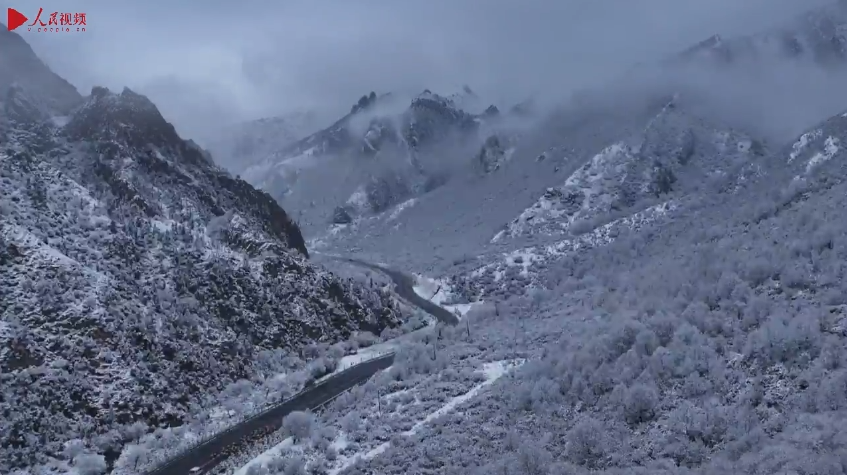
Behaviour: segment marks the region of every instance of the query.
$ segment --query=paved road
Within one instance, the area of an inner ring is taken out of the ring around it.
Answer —
[[[396,293],[415,306],[425,311],[440,321],[452,325],[458,324],[459,318],[451,312],[418,295],[414,290],[415,281],[413,277],[399,271],[378,265],[352,258],[342,257],[325,254],[320,254],[326,257],[350,263],[359,266],[376,270],[388,276],[394,284]]]
[[[316,410],[351,388],[366,381],[379,371],[388,368],[394,362],[394,353],[361,363],[328,378],[288,400],[236,425],[198,446],[185,452],[150,472],[146,475],[202,475],[208,473],[225,460],[247,446],[280,428],[284,417],[291,412],[301,410]],[[355,259],[327,256],[379,271],[387,275],[394,283],[397,294],[442,322],[450,324],[458,324],[458,318],[447,310],[421,297],[414,292],[414,278],[401,272]]]

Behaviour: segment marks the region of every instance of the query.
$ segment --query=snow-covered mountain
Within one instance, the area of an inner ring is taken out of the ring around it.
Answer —
[[[239,123],[225,128],[219,131],[204,144],[214,156],[217,163],[235,175],[241,174],[250,167],[285,149],[293,143],[317,131],[320,127],[319,116],[313,112],[298,112],[281,116],[265,118]]]
[[[669,195],[691,194],[701,191],[717,178],[735,174],[753,159],[766,153],[762,142],[742,132],[720,125],[713,125],[686,110],[684,98],[673,98],[654,118],[650,119],[642,131],[606,147],[568,177],[563,185],[547,189],[535,204],[527,209],[507,225],[506,229],[494,237],[495,241],[538,234],[554,236],[569,232],[575,234],[592,229],[603,222],[635,212],[667,199]]]
[[[843,2],[835,2],[826,7],[810,11],[788,23],[766,31],[738,37],[726,38],[715,35],[682,52],[668,61],[672,63],[678,63],[707,61],[719,65],[728,65],[760,60],[791,59],[796,61],[809,62],[828,67],[843,65],[847,57],[847,5]]]
[[[574,95],[572,100],[549,116],[537,118],[519,134],[479,134],[481,146],[471,156],[478,170],[497,172],[480,174],[450,169],[450,179],[435,192],[421,195],[403,194],[380,215],[355,217],[355,213],[339,213],[340,219],[323,231],[320,226],[308,227],[307,236],[315,245],[356,250],[375,256],[389,254],[414,266],[434,267],[443,273],[453,260],[489,252],[496,256],[522,246],[531,246],[571,233],[578,235],[617,220],[647,212],[670,199],[676,205],[682,196],[695,197],[724,181],[742,180],[755,171],[754,159],[770,153],[768,143],[778,143],[808,124],[839,109],[824,87],[835,88],[841,63],[823,59],[837,57],[847,18],[847,4],[840,2],[812,11],[769,31],[730,38],[713,37],[663,62],[639,66],[622,77]],[[783,73],[811,76],[808,83],[820,88],[774,104],[766,98],[791,93],[793,77],[781,78]],[[802,44],[807,56],[792,56],[768,46],[789,34]],[[348,207],[365,202],[366,190],[353,193]],[[441,262],[416,263],[420,254],[436,256]],[[417,240],[426,250],[409,249]],[[784,112],[789,106],[796,110],[789,115]],[[767,82],[768,71],[777,79]],[[777,112],[787,117],[771,119]],[[741,47],[754,44],[753,51]]]
[[[128,438],[124,429],[137,422],[153,427],[181,425],[194,407],[214,401],[216,392],[228,384],[266,371],[308,343],[337,341],[363,329],[377,333],[400,322],[389,295],[336,276],[310,263],[305,243],[297,224],[271,197],[216,166],[209,154],[192,142],[181,139],[151,101],[127,88],[118,94],[97,86],[84,98],[41,63],[17,34],[0,32],[4,87],[0,112],[0,419],[0,473],[49,465],[63,474],[63,442],[79,438],[113,461]]]
[[[443,185],[454,169],[474,168],[487,140],[495,140],[502,133],[504,146],[514,137],[514,125],[493,106],[486,109],[479,106],[481,100],[467,87],[461,93],[446,97],[427,90],[410,99],[390,94],[379,95],[372,93],[362,96],[348,114],[330,126],[296,142],[287,148],[248,168],[243,174],[245,179],[268,192],[284,205],[299,210],[303,213],[298,219],[307,231],[325,229],[331,222],[344,223],[356,217],[377,214],[404,200],[427,193]],[[504,149],[495,157],[481,156],[482,161],[503,161]],[[469,113],[462,107],[466,107],[478,113]],[[493,163],[482,168],[496,168]]]
[[[423,346],[400,346],[412,364],[375,379],[352,397],[340,399],[315,418],[312,440],[290,439],[291,431],[269,435],[251,456],[270,449],[243,468],[244,473],[287,467],[337,473],[467,473],[703,475],[796,473],[839,474],[847,468],[847,344],[847,211],[843,205],[847,189],[847,109],[838,63],[830,61],[829,33],[803,28],[809,68],[794,71],[827,78],[819,92],[830,104],[802,104],[808,97],[794,83],[797,108],[780,104],[776,110],[793,121],[806,108],[789,133],[763,135],[756,126],[733,101],[746,100],[764,110],[780,97],[756,94],[773,68],[757,70],[756,82],[743,84],[730,94],[706,72],[721,70],[730,81],[745,78],[735,59],[713,63],[709,52],[693,74],[677,74],[679,62],[653,70],[650,84],[632,76],[581,95],[521,133],[518,140],[486,139],[469,166],[429,193],[412,196],[374,215],[346,216],[311,243],[430,275],[420,292],[442,304],[471,306],[460,326]],[[460,389],[469,369],[508,358],[527,364],[488,388]],[[830,21],[837,10],[823,10],[803,17]],[[693,49],[702,52],[719,44],[714,40]],[[773,56],[783,66],[797,58]]]
[[[501,278],[510,283],[504,291],[485,295],[489,307],[467,316],[473,339],[462,333],[448,345],[456,348],[450,369],[440,372],[441,378],[463,364],[482,341],[492,349],[479,359],[495,359],[504,354],[525,356],[529,361],[512,376],[461,405],[446,404],[413,435],[398,431],[380,435],[391,440],[379,449],[361,453],[362,460],[342,473],[486,473],[653,474],[673,475],[698,474],[844,473],[847,439],[842,428],[847,418],[845,338],[847,334],[845,267],[847,227],[843,198],[847,190],[847,156],[841,146],[847,132],[847,116],[838,113],[750,161],[762,168],[736,187],[716,187],[660,221],[603,235],[606,225],[587,233],[606,245],[587,245],[556,262],[549,261],[533,283],[523,281],[519,267]],[[389,414],[392,418],[416,417],[417,405],[411,404]],[[348,408],[339,404],[319,423],[328,425]],[[416,388],[416,398],[440,386],[433,382]],[[373,389],[394,401],[390,384]],[[345,437],[358,432],[356,424],[341,425]],[[380,442],[361,436],[366,449]]]
[[[51,71],[35,54],[29,45],[17,34],[7,30],[5,25],[0,24],[0,43],[3,47],[0,51],[0,64],[4,65],[0,73],[0,89],[4,94],[13,84],[31,93],[33,100],[37,100],[42,106],[54,111],[60,116],[65,114],[80,103],[82,98],[76,89],[68,82]]]
[[[480,134],[485,139],[469,150],[460,150],[454,160],[460,165],[448,169],[450,176],[438,189],[422,195],[410,196],[387,212],[374,216],[365,216],[313,236],[314,244],[331,247],[344,246],[372,254],[386,253],[404,259],[423,254],[433,257],[425,264],[440,266],[466,255],[484,253],[495,235],[542,196],[546,189],[558,186],[604,148],[643,132],[648,123],[661,113],[672,97],[655,91],[630,89],[582,99],[580,103],[570,104],[552,115],[528,121],[515,128]],[[493,123],[500,114],[492,111]],[[510,116],[501,118],[509,126]],[[414,267],[421,264],[409,262]]]
[[[323,244],[441,277],[428,294],[450,305],[476,301],[459,331],[438,352],[452,352],[450,365],[424,384],[396,386],[394,380],[373,381],[371,392],[329,407],[316,424],[331,427],[338,453],[309,442],[276,449],[277,467],[308,453],[304,466],[329,468],[335,473],[529,473],[690,475],[800,473],[846,473],[847,384],[847,211],[843,205],[847,187],[847,101],[830,105],[841,113],[822,112],[799,131],[763,140],[753,130],[738,126],[737,107],[714,107],[709,94],[668,81],[651,88],[610,89],[580,97],[519,140],[509,160],[490,174],[456,178],[431,193],[409,199],[377,215],[336,226],[321,239]],[[422,402],[473,359],[498,360],[506,355],[529,360],[512,376],[459,402],[448,399],[422,412]],[[831,63],[805,73],[839,75]],[[482,157],[497,156],[501,147],[492,140]],[[393,429],[398,420],[414,422],[414,430]]]
[[[353,396],[334,402],[312,420],[312,438],[292,436],[292,430],[271,434],[220,473],[248,473],[287,467],[344,474],[377,473],[468,473],[701,475],[796,473],[845,473],[847,441],[842,428],[847,418],[847,350],[847,281],[845,277],[847,222],[843,199],[847,190],[847,155],[841,145],[847,137],[847,114],[838,114],[773,147],[758,149],[744,134],[710,122],[699,122],[681,97],[632,136],[642,143],[617,160],[608,150],[574,176],[590,181],[592,169],[599,181],[583,189],[601,194],[603,178],[619,164],[636,165],[645,159],[682,161],[694,168],[678,167],[677,190],[659,193],[665,201],[570,237],[565,227],[548,229],[561,239],[553,244],[515,250],[495,273],[486,271],[502,262],[495,260],[468,276],[486,301],[473,306],[458,328],[429,343],[442,366],[422,346],[400,345],[409,365],[372,380]],[[485,389],[469,369],[490,367],[507,356],[523,366]],[[421,292],[446,303],[466,292],[459,280],[438,279]],[[687,179],[712,162],[716,168],[710,184],[698,189]],[[469,257],[472,266],[495,255]],[[402,237],[406,246],[417,245],[409,234]],[[540,250],[558,251],[555,257],[541,255]],[[575,180],[564,188],[573,191],[581,181]]]

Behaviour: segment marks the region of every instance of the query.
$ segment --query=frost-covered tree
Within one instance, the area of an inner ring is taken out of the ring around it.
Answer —
[[[124,451],[121,459],[122,465],[136,471],[150,461],[150,453],[147,447],[139,445],[129,445]]]
[[[73,466],[79,475],[100,475],[106,472],[107,466],[104,456],[99,454],[84,453],[76,456],[73,460]]]
[[[191,427],[201,433],[211,421],[193,412],[222,404],[240,409],[231,399],[241,399],[250,410],[262,402],[252,400],[251,391],[223,390],[237,381],[247,381],[250,389],[266,375],[291,371],[282,355],[295,355],[302,346],[319,341],[328,346],[365,330],[377,334],[402,322],[389,293],[335,275],[309,261],[305,241],[297,223],[272,197],[223,171],[194,142],[183,140],[150,100],[128,89],[118,93],[97,87],[86,99],[70,89],[12,34],[0,38],[0,49],[17,49],[16,61],[40,65],[34,70],[8,64],[12,83],[25,70],[36,75],[22,82],[40,86],[13,91],[14,104],[0,91],[0,255],[0,340],[3,396],[0,405],[0,473],[25,470],[37,473],[55,459],[68,460],[64,443],[78,438],[111,461],[130,443],[137,444],[157,427]],[[64,90],[66,109],[52,111],[50,84]],[[67,117],[66,124],[50,120],[54,116]]]
[[[310,412],[294,411],[284,417],[282,425],[286,432],[292,436],[296,442],[301,441],[310,437],[315,423],[314,420],[314,416]]]
[[[285,460],[285,461],[281,475],[305,475],[307,474],[305,461],[302,457],[298,456],[294,456]]]

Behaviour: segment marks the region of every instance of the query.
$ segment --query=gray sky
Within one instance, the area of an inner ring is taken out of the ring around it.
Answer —
[[[186,136],[196,136],[228,119],[234,121],[279,114],[295,109],[311,108],[345,112],[362,93],[423,89],[451,93],[466,83],[488,100],[516,101],[531,93],[560,94],[599,80],[634,63],[684,48],[715,33],[730,34],[762,29],[826,0],[290,0],[192,1],[50,0],[38,3],[46,9],[87,13],[87,33],[42,35],[19,31],[53,69],[87,94],[95,83],[118,90],[125,85],[149,95]],[[8,4],[32,18],[37,10],[29,0],[13,0]]]

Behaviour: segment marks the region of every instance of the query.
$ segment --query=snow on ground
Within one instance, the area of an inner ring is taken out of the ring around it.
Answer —
[[[551,262],[582,249],[607,245],[614,241],[620,233],[627,231],[636,231],[658,220],[665,218],[667,214],[677,209],[679,205],[673,201],[668,201],[598,227],[591,232],[543,246],[533,246],[507,252],[502,254],[493,262],[473,270],[468,276],[471,280],[483,282],[499,283],[503,285],[508,284],[508,275],[516,274],[525,279],[532,281],[538,269],[542,269]]]
[[[833,158],[838,152],[840,148],[839,145],[839,139],[831,136],[826,139],[823,151],[818,152],[808,160],[806,168],[806,174],[810,173],[817,166]]]
[[[436,304],[455,314],[460,318],[464,317],[474,306],[484,302],[481,301],[465,304],[447,304],[457,296],[452,290],[451,285],[447,279],[436,279],[418,274],[414,274],[416,282],[413,289],[419,296]]]
[[[415,340],[431,329],[431,326],[435,324],[435,319],[427,320],[428,325],[418,329],[398,336],[387,341],[357,350],[355,353],[345,356],[340,359],[336,370],[316,380],[316,382],[322,381],[347,369],[370,360],[378,358],[397,351],[400,346],[406,342]]]
[[[402,212],[406,209],[416,204],[418,199],[413,198],[396,205],[387,219],[387,221],[391,221],[397,219]]]
[[[450,295],[450,284],[444,280],[432,278],[417,274],[415,274],[416,284],[413,288],[416,294],[427,300],[439,305],[445,301]]]
[[[426,424],[431,422],[437,418],[450,412],[463,403],[469,400],[478,394],[482,389],[491,384],[504,375],[511,369],[519,366],[523,364],[525,360],[502,360],[484,364],[481,372],[485,376],[485,380],[466,393],[454,398],[436,411],[428,415],[422,420],[418,422],[410,429],[401,433],[407,437],[414,434],[418,431]]]
[[[281,456],[287,451],[295,447],[292,437],[288,437],[278,444],[267,450],[252,460],[247,464],[232,473],[232,475],[247,475],[253,465],[262,466],[266,466],[274,459]]]
[[[623,143],[616,143],[604,149],[571,175],[562,186],[547,189],[535,204],[523,211],[520,215],[507,225],[506,229],[498,233],[491,239],[492,243],[500,241],[505,237],[514,237],[524,234],[532,234],[545,225],[553,223],[557,233],[566,230],[576,221],[596,214],[598,209],[607,209],[614,197],[608,188],[611,183],[615,183],[624,172],[624,166],[634,159],[634,151]]]
[[[370,360],[378,358],[389,354],[395,352],[399,342],[398,340],[403,337],[399,337],[388,341],[358,350],[354,353],[343,357],[339,360],[338,365],[335,371],[331,372],[316,380],[316,382],[320,382],[343,371],[352,367]]]
[[[320,463],[327,473],[336,475],[358,461],[374,458],[390,447],[392,438],[415,436],[439,418],[454,411],[510,371],[522,365],[525,358],[499,360],[480,364],[478,360],[466,361],[465,369],[451,367],[434,374],[421,374],[402,383],[386,384],[386,381],[394,381],[389,370],[381,372],[367,386],[381,379],[382,383],[370,388],[358,386],[341,395],[340,405],[319,416],[310,438],[295,444],[289,435],[280,431],[281,438],[270,437],[257,445],[266,449],[251,459],[232,460],[235,464],[221,472],[233,475],[247,475],[254,466],[261,471],[261,467],[301,458],[309,469]],[[352,417],[359,422],[351,426],[344,422]],[[372,393],[375,387],[383,388],[376,395]],[[445,384],[453,389],[445,393]],[[328,458],[329,451],[336,455]],[[326,439],[321,434],[330,434]]]
[[[495,382],[509,371],[523,364],[525,360],[502,360],[483,364],[481,372],[485,379],[467,392],[453,398],[438,409],[417,422],[409,429],[399,434],[406,437],[414,435],[422,429],[425,425],[450,412],[474,397],[487,387]],[[375,457],[384,452],[392,445],[389,440],[365,452],[360,452],[350,455],[341,456],[333,463],[333,467],[329,471],[329,475],[336,475],[354,464],[360,459],[367,460]],[[342,432],[338,437],[346,437]]]
[[[788,162],[790,163],[798,157],[806,148],[810,142],[818,138],[822,135],[822,129],[816,129],[800,136],[800,138],[794,143],[792,147],[792,151],[789,156]]]

